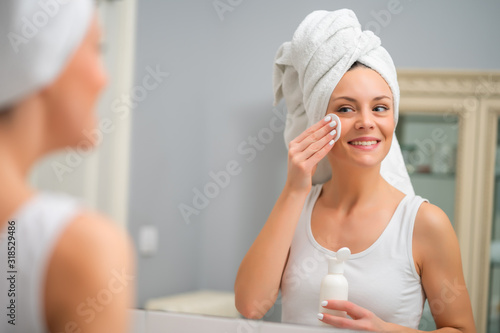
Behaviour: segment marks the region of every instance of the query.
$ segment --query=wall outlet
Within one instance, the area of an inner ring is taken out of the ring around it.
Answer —
[[[147,257],[152,256],[156,254],[158,250],[158,229],[154,226],[151,225],[147,226],[142,226],[139,231],[138,243],[139,249],[140,254]]]

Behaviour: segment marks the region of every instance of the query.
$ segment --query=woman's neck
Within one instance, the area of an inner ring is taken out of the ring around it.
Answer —
[[[33,196],[35,192],[29,185],[26,179],[26,177],[22,169],[8,156],[2,155],[2,163],[0,171],[0,228],[3,228],[8,219],[31,197]]]
[[[0,229],[16,210],[33,195],[35,191],[31,188],[27,180],[30,171],[32,166],[42,153],[41,148],[43,143],[39,134],[40,132],[37,123],[38,119],[34,119],[29,118],[27,114],[31,110],[31,117],[34,118],[36,114],[33,109],[26,109],[20,108],[13,111],[17,113],[8,122],[0,124],[0,154],[1,158],[0,169]]]
[[[324,203],[333,208],[341,209],[347,214],[362,203],[367,202],[373,202],[373,198],[379,198],[387,194],[391,189],[389,184],[384,180],[380,174],[380,165],[370,168],[366,167],[346,166],[336,165],[332,167],[332,178],[323,185]]]

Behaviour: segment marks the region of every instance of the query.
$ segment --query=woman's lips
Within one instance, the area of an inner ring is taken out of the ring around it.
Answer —
[[[371,137],[362,137],[349,141],[348,144],[355,148],[363,150],[372,150],[378,147],[379,144],[381,140]]]

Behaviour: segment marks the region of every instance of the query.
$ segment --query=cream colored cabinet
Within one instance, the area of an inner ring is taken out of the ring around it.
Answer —
[[[499,125],[500,123],[499,114],[494,115],[496,119],[491,119],[491,121],[496,121],[496,142],[494,178],[494,198],[492,212],[491,242],[490,249],[490,266],[488,295],[488,333],[500,332],[500,129]]]
[[[398,75],[401,91],[400,119],[397,132],[407,167],[416,192],[442,208],[452,221],[460,243],[465,278],[470,295],[478,332],[499,332],[500,316],[500,193],[500,157],[498,156],[500,135],[498,124],[500,117],[500,73],[404,70],[399,70]],[[433,318],[424,317],[421,323],[426,324]],[[424,325],[427,330],[432,325]]]

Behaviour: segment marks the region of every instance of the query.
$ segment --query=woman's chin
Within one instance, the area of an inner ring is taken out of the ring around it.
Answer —
[[[354,158],[352,159],[350,164],[354,167],[356,167],[362,169],[366,169],[379,168],[381,163],[383,159],[377,158],[370,156],[366,156],[362,158]]]

